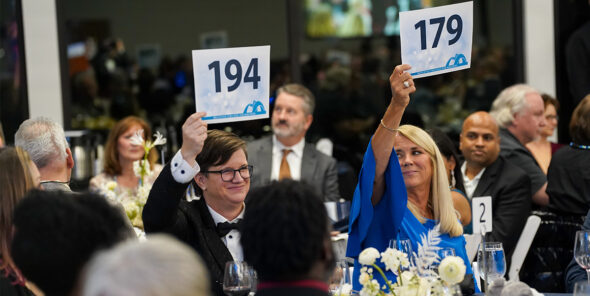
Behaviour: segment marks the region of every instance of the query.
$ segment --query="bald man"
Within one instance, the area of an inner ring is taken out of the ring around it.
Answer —
[[[486,112],[477,112],[472,114],[465,119],[460,137],[460,149],[465,159],[461,167],[466,193],[469,199],[475,197],[492,196],[493,231],[485,237],[489,241],[502,242],[505,252],[508,266],[513,251],[531,210],[531,197],[530,180],[522,169],[510,163],[506,159],[499,155],[500,145],[499,129],[494,119]]]

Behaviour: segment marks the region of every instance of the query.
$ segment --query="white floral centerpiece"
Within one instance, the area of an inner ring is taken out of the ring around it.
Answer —
[[[146,178],[153,174],[148,159],[149,152],[156,146],[166,144],[166,139],[158,130],[154,135],[155,139],[153,142],[149,140],[145,141],[143,138],[143,128],[135,132],[130,141],[135,145],[143,146],[145,152],[143,159],[134,161],[133,165],[134,173],[139,179],[139,183],[134,193],[122,190],[117,190],[118,184],[114,181],[107,182],[100,190],[107,198],[122,205],[126,213],[128,218],[133,226],[138,228],[143,229],[143,223],[141,214],[152,186],[149,182],[146,182]]]
[[[456,256],[448,256],[441,261],[437,251],[441,248],[437,246],[440,241],[440,233],[438,226],[421,236],[421,244],[418,244],[418,252],[409,255],[415,259],[411,263],[407,253],[389,247],[381,253],[375,248],[367,248],[360,253],[358,261],[362,266],[358,282],[363,286],[359,294],[363,296],[391,295],[396,296],[415,296],[446,295],[449,287],[460,283],[465,275],[466,267],[462,259]],[[395,283],[388,280],[383,270],[375,263],[378,258],[385,267],[385,271],[392,271],[398,279]],[[380,284],[374,277],[375,269],[385,281],[385,286],[380,286]],[[439,262],[437,274],[434,267]]]

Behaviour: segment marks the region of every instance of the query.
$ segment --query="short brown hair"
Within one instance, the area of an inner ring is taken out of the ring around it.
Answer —
[[[3,167],[0,171],[0,272],[10,274],[16,277],[18,281],[24,283],[24,280],[14,263],[10,255],[9,248],[12,238],[12,229],[13,211],[17,203],[23,198],[27,191],[34,187],[34,182],[29,167],[31,160],[27,152],[19,147],[4,147],[0,149],[0,167]]]
[[[557,112],[558,111],[560,107],[559,101],[553,97],[548,94],[542,93],[544,94],[541,94],[542,99],[543,99],[545,109],[548,105],[552,104],[555,108]]]
[[[220,130],[209,130],[202,150],[198,155],[196,159],[201,171],[208,171],[210,167],[220,165],[226,163],[231,158],[232,154],[240,149],[244,151],[247,160],[248,159],[246,142],[233,133]],[[195,189],[200,196],[202,192],[198,186],[195,186]]]
[[[277,96],[283,92],[302,98],[304,102],[304,110],[307,115],[313,114],[315,106],[315,100],[314,96],[310,90],[301,84],[292,83],[290,84],[286,84],[280,87],[277,91]]]
[[[122,170],[119,160],[119,153],[117,149],[117,145],[119,137],[135,124],[139,125],[143,130],[143,134],[144,140],[151,137],[151,129],[147,123],[147,122],[140,118],[135,116],[128,116],[117,122],[109,134],[105,148],[105,154],[104,173],[115,176],[120,174]],[[151,168],[159,157],[156,149],[152,149],[147,157]]]
[[[571,119],[569,127],[570,134],[574,142],[579,145],[590,145],[590,94],[585,97],[581,101],[574,110]]]

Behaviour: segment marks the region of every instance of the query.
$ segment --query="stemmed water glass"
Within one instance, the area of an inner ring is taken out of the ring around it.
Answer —
[[[223,290],[226,295],[231,296],[244,296],[248,295],[252,287],[252,273],[251,269],[246,262],[240,261],[230,261],[226,263],[225,268],[223,282]]]
[[[582,268],[586,270],[588,277],[588,281],[590,284],[590,231],[581,230],[576,232],[574,251],[574,257],[576,261]]]
[[[575,283],[574,288],[573,295],[576,296],[589,296],[590,294],[590,283],[587,281],[580,281]]]
[[[350,285],[352,288],[351,280],[351,276],[348,264],[345,260],[342,260],[337,262],[332,275],[330,279],[329,287],[332,295],[342,295],[343,291],[344,285]]]
[[[503,278],[506,272],[506,262],[502,243],[498,242],[485,242],[478,252],[478,259],[477,259],[481,277],[488,283],[490,283],[499,278]]]
[[[389,248],[396,249],[403,252],[407,254],[410,265],[413,265],[413,255],[411,241],[408,239],[391,239],[389,242]],[[406,270],[408,268],[402,268],[402,270]]]

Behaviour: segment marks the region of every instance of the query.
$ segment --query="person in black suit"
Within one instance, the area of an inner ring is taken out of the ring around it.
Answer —
[[[289,296],[293,295],[324,296],[330,295],[328,287],[328,280],[334,270],[335,262],[330,236],[330,226],[325,208],[322,200],[309,185],[287,179],[278,182],[274,181],[269,185],[253,189],[248,198],[247,208],[242,225],[242,242],[245,260],[254,267],[257,272],[259,280],[258,288],[256,292],[256,296]]]
[[[513,251],[531,210],[531,199],[530,180],[523,170],[507,161],[504,157],[499,156],[500,146],[499,128],[494,119],[486,112],[477,112],[472,114],[465,119],[460,137],[460,149],[465,158],[462,168],[465,190],[469,199],[475,197],[492,196],[492,232],[485,237],[489,241],[502,242],[508,267]]]
[[[234,134],[217,130],[207,131],[207,125],[202,119],[204,112],[199,112],[190,116],[182,126],[183,142],[182,147],[162,171],[152,187],[142,214],[146,233],[163,232],[171,234],[192,247],[201,255],[211,275],[212,289],[216,295],[223,295],[222,282],[226,261],[243,261],[240,233],[237,229],[245,209],[244,201],[250,187],[250,177],[252,173],[252,166],[248,165],[246,143]],[[190,183],[200,198],[188,201],[185,197]]]

